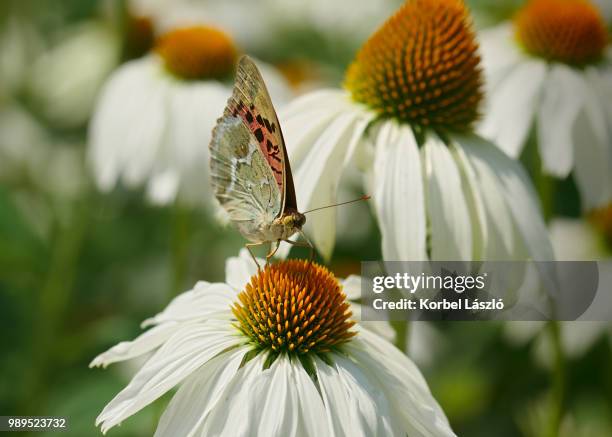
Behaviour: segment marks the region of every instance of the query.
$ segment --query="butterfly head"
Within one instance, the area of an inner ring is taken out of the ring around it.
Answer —
[[[298,230],[302,228],[306,221],[305,215],[297,211],[292,211],[284,214],[280,219],[283,226],[287,228]]]

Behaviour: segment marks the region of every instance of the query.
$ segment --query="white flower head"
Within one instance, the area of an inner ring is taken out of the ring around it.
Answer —
[[[104,409],[97,420],[104,432],[138,411],[177,385],[178,390],[162,416],[155,436],[198,435],[287,437],[302,436],[450,436],[454,434],[417,367],[404,355],[382,337],[351,320],[351,308],[346,298],[360,294],[359,279],[354,276],[340,283],[327,269],[309,262],[293,260],[271,265],[258,273],[247,252],[242,250],[240,257],[228,259],[226,270],[226,283],[198,283],[194,289],[175,298],[163,312],[143,324],[152,328],[133,341],[120,343],[95,359],[92,366],[106,365],[153,353],[130,382]]]
[[[484,118],[479,129],[484,136],[493,140],[510,156],[519,157],[526,143],[531,130],[535,125],[540,158],[544,172],[562,179],[572,173],[579,189],[584,210],[599,206],[612,200],[612,52],[605,23],[597,9],[587,0],[531,0],[519,11],[512,23],[505,23],[482,33],[481,38],[489,98]]]
[[[98,185],[102,190],[110,190],[120,181],[131,187],[145,187],[149,197],[153,202],[163,204],[171,202],[178,196],[190,203],[199,203],[208,198],[208,145],[213,127],[231,93],[230,79],[234,69],[238,51],[228,34],[212,27],[194,26],[172,30],[159,38],[153,52],[142,58],[128,62],[113,73],[102,92],[90,126],[89,139],[89,155]],[[262,73],[270,85],[272,98],[284,99],[288,91],[283,79],[271,67],[263,65]]]
[[[336,202],[338,186],[344,167],[357,165],[366,171],[365,189],[371,196],[382,235],[382,249],[385,260],[407,260],[552,259],[552,251],[530,182],[520,165],[507,157],[494,145],[472,133],[471,126],[477,120],[482,84],[477,47],[464,3],[457,0],[415,0],[405,4],[365,43],[347,73],[344,90],[329,90],[310,93],[294,101],[281,116],[289,154],[295,169],[295,183],[300,210],[305,210]],[[331,255],[335,237],[335,209],[324,209],[309,216],[307,226],[320,252],[327,257]]]

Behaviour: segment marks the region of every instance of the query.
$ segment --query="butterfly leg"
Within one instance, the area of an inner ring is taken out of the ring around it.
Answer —
[[[257,243],[246,243],[245,246],[249,252],[253,260],[257,266],[258,270],[259,273],[261,270],[260,266],[254,254],[251,249],[253,247],[259,246],[263,244],[264,244],[264,242],[261,242]]]
[[[305,241],[304,242],[300,241],[294,241],[286,239],[282,241],[284,241],[292,245],[301,247],[305,247],[309,248],[310,252],[310,260],[311,262],[314,258],[315,251],[314,247],[310,241],[301,230],[299,233]]]
[[[270,251],[266,256],[266,264],[269,264],[269,260],[275,255],[279,248],[281,240],[279,240],[276,242],[276,246],[274,250],[272,250],[272,245],[273,243],[270,244]]]

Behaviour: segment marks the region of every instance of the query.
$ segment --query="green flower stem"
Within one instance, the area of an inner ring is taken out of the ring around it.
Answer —
[[[396,346],[406,354],[408,353],[409,346],[410,322],[406,321],[396,321],[391,323],[396,332]]]
[[[566,363],[561,340],[560,324],[556,320],[548,321],[547,328],[551,338],[553,349],[553,359],[554,357],[552,376],[552,389],[550,420],[547,435],[549,437],[558,437],[564,414],[566,381]]]
[[[37,313],[32,330],[32,364],[30,376],[26,383],[30,387],[27,391],[28,396],[24,403],[28,409],[23,411],[33,414],[38,406],[44,402],[44,389],[52,375],[48,374],[52,368],[53,355],[62,334],[63,320],[70,305],[74,290],[74,284],[77,274],[77,269],[90,218],[90,209],[87,202],[77,200],[74,204],[70,205],[71,211],[68,223],[57,220],[55,224],[51,240],[51,250],[47,274],[38,294]]]

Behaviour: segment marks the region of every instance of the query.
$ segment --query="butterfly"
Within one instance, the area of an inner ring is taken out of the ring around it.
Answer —
[[[228,214],[231,221],[249,242],[246,246],[258,266],[250,247],[276,242],[276,249],[270,251],[266,257],[266,263],[276,252],[281,242],[310,247],[312,259],[315,249],[302,232],[307,217],[298,211],[293,179],[284,140],[277,116],[261,74],[252,60],[244,55],[238,63],[233,92],[221,117],[213,130],[210,145],[210,165],[213,191],[217,199]],[[300,233],[307,243],[288,240],[295,233]]]

